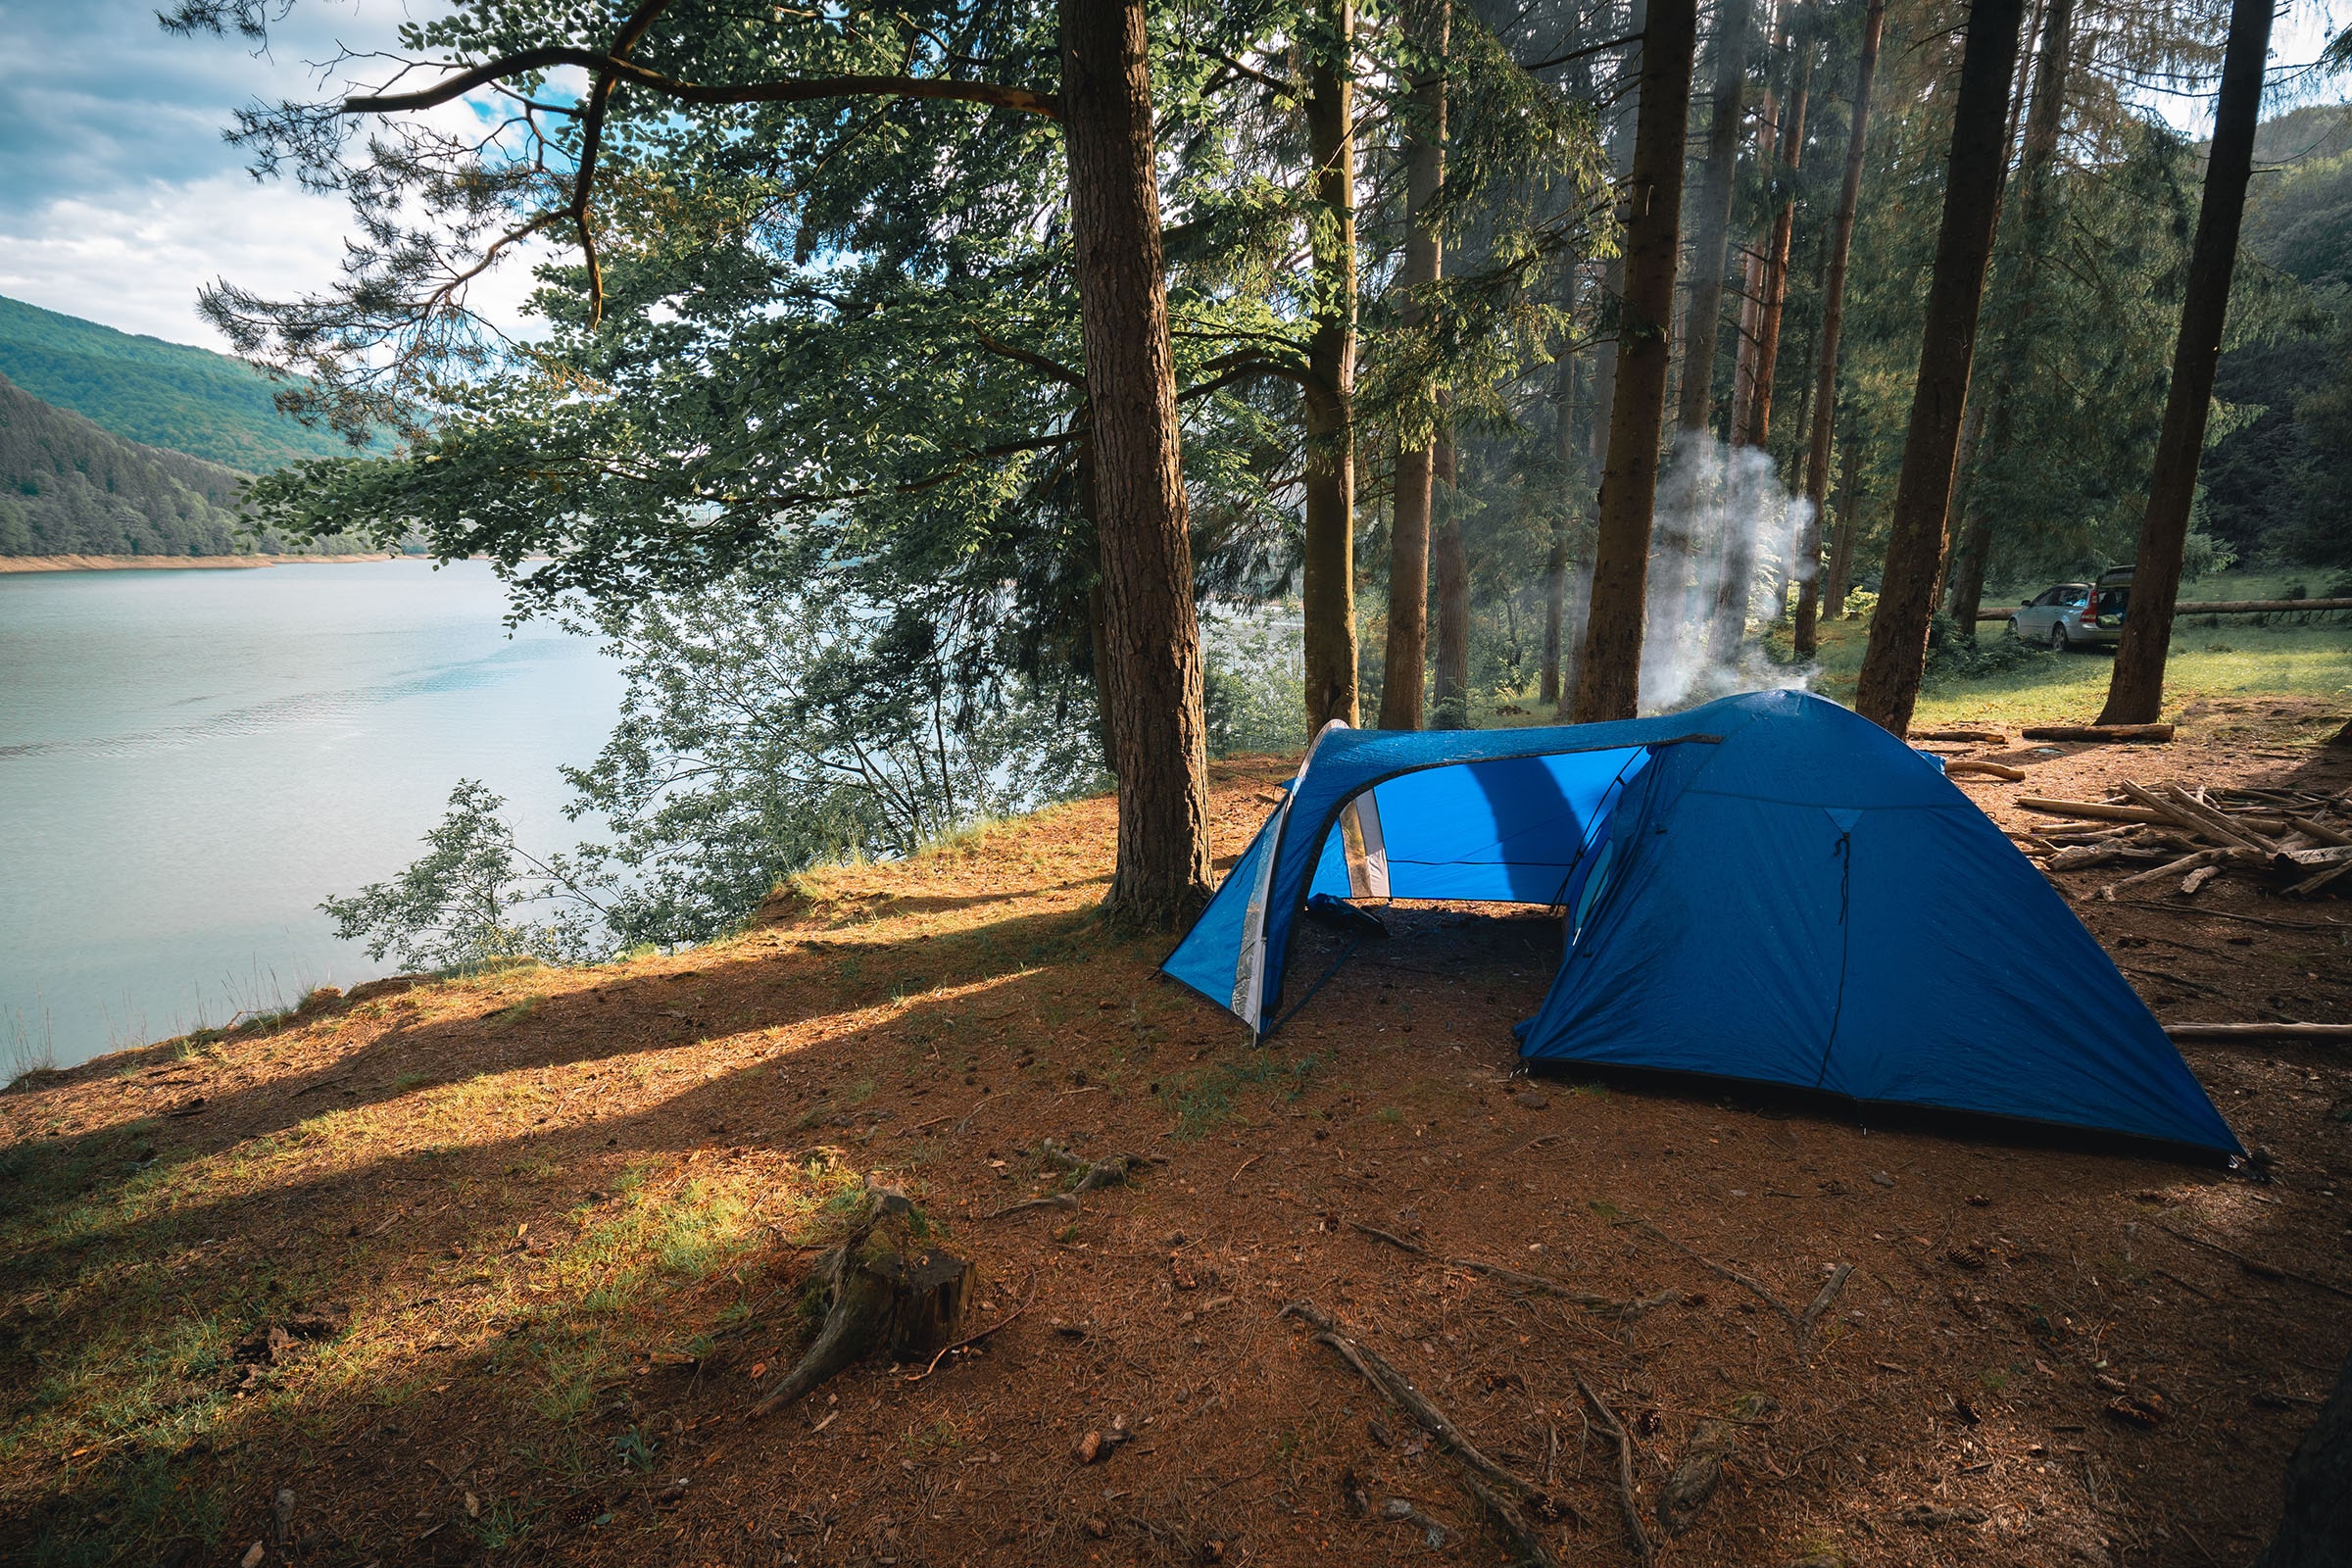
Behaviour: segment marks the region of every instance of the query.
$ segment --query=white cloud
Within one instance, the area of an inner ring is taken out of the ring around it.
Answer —
[[[350,217],[341,198],[304,194],[286,182],[258,184],[243,172],[223,172],[186,181],[117,188],[101,200],[59,198],[12,220],[0,234],[0,294],[129,331],[215,348],[225,347],[195,310],[198,288],[221,277],[270,298],[283,298],[323,288],[337,277]],[[474,308],[509,331],[517,327],[530,287],[531,255],[518,253],[475,285]]]
[[[340,197],[306,195],[284,180],[257,183],[244,171],[245,154],[220,137],[235,109],[251,102],[332,96],[346,81],[387,70],[381,59],[326,68],[343,50],[384,49],[402,21],[426,18],[442,7],[395,0],[303,0],[277,24],[266,55],[234,39],[170,37],[156,24],[156,0],[0,0],[0,31],[28,68],[0,76],[0,294],[134,332],[219,349],[226,346],[195,311],[198,288],[220,277],[273,299],[319,291],[337,279],[350,216]],[[479,282],[472,297],[478,311],[506,331],[530,330],[518,308],[531,290],[529,268],[543,251],[517,253]],[[462,103],[433,116],[453,129],[472,122]]]

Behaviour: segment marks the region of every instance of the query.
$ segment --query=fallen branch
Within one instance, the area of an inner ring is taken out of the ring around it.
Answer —
[[[1853,1264],[1840,1263],[1834,1268],[1819,1294],[1801,1315],[1798,1336],[1800,1348],[1808,1343],[1817,1323],[1842,1290],[1853,1269]]]
[[[1669,1236],[1649,1221],[1637,1221],[1640,1230],[1663,1242],[1719,1276],[1746,1290],[1770,1306],[1786,1320],[1801,1344],[1805,1330],[1799,1315],[1755,1279],[1705,1256]]]
[[[2109,884],[2101,890],[2102,901],[2111,900],[2115,892],[2170,879],[2174,875],[2217,865],[2238,852],[2223,849],[2201,851]]]
[[[984,1222],[1044,1208],[1053,1208],[1074,1210],[1080,1207],[1076,1198],[1068,1194],[1054,1194],[1046,1197],[1007,1205],[977,1217]]]
[[[1579,1290],[1552,1279],[1479,1260],[1436,1254],[1422,1245],[1352,1219],[1344,1219],[1345,1225],[1371,1239],[1424,1258],[1493,1278],[1592,1309],[1614,1311],[1631,1318],[1681,1299],[1681,1293],[1671,1289],[1652,1298],[1618,1298]]]
[[[2334,1024],[2292,1022],[2241,1022],[2237,1023],[2183,1023],[2163,1026],[2168,1036],[2177,1042],[2229,1043],[2255,1041],[2295,1041],[2331,1044],[2352,1043],[2352,1024]]]
[[[2021,781],[2027,777],[2026,769],[1988,760],[1961,759],[1945,760],[1946,774],[1983,775],[2013,782]]]
[[[2333,931],[2352,930],[2352,925],[2332,920],[2311,921],[2290,921],[2242,914],[2206,907],[2189,907],[2149,900],[2119,900],[2112,901],[2117,904],[2161,910],[2188,916],[2221,919],[2277,929]]]
[[[2021,796],[2014,803],[2018,808],[2045,814],[2087,819],[2170,825],[2176,820],[2170,814],[2147,808],[2100,802],[2082,802],[2051,798]]]
[[[2158,1221],[2157,1228],[2180,1240],[2231,1258],[2248,1271],[2261,1277],[2292,1281],[2352,1300],[2352,1290],[2252,1257],[2221,1245],[2186,1233]]]
[[[1617,1449],[1621,1505],[1631,1544],[1638,1561],[1645,1565],[1654,1560],[1655,1548],[1642,1525],[1633,1470],[1632,1442],[1623,1425],[1607,1404],[1592,1387],[1580,1370],[1573,1370],[1577,1386],[1593,1410],[1604,1432],[1615,1444]]]
[[[1378,1351],[1340,1332],[1334,1319],[1305,1301],[1295,1301],[1283,1307],[1277,1319],[1297,1318],[1314,1328],[1316,1342],[1330,1348],[1394,1403],[1405,1411],[1457,1461],[1520,1497],[1541,1498],[1542,1493],[1484,1454],[1442,1410],[1413,1388],[1408,1380]]]
[[[1542,1568],[1560,1568],[1559,1561],[1510,1500],[1485,1485],[1474,1476],[1464,1473],[1456,1476],[1457,1483],[1478,1502],[1483,1505],[1517,1549],[1519,1562]]]
[[[1979,728],[1957,727],[1953,728],[1909,732],[1907,739],[1911,741],[1931,741],[1999,743],[2007,741],[2006,731]]]

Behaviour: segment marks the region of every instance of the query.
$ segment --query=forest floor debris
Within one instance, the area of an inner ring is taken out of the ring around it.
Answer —
[[[1109,804],[1090,801],[972,834],[906,862],[811,874],[732,942],[607,966],[366,989],[278,1019],[120,1054],[0,1094],[0,1540],[100,1562],[308,1562],[679,1564],[1424,1562],[1522,1557],[1688,1564],[2187,1564],[2250,1560],[2277,1521],[2281,1469],[2352,1339],[2352,1053],[2297,1039],[2182,1047],[2238,1135],[2269,1152],[2270,1184],[2133,1156],[1884,1129],[1689,1092],[1513,1081],[1512,1036],[1552,979],[1558,934],[1543,919],[1438,906],[1385,910],[1396,936],[1346,965],[1270,1050],[1152,970],[1159,949],[1107,939],[1089,917],[1108,868]],[[2238,859],[2195,893],[2098,899],[2126,859],[2051,866],[2051,877],[2166,1022],[2352,1022],[2352,906],[2341,884],[2300,897]],[[2160,750],[1963,742],[2028,779],[1956,778],[2012,834],[2135,847],[2162,831],[2215,851],[2190,825],[2037,814],[2017,796],[2127,805],[2169,784],[2273,846],[2341,820],[2352,759],[2324,749],[2323,703],[2218,705]],[[808,1347],[806,1284],[875,1185],[902,1192],[974,1268],[965,1343],[893,1366],[873,1358],[755,1418]],[[1303,1299],[1375,1350],[1491,1464],[1558,1506],[1457,1464],[1420,1427],[1277,1314]],[[1219,763],[1212,803],[1219,864],[1238,855],[1293,762]]]

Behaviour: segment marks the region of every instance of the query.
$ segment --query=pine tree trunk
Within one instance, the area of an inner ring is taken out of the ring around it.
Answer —
[[[1544,626],[1540,680],[1540,702],[1556,709],[1561,699],[1561,657],[1571,527],[1579,476],[1574,422],[1578,362],[1564,351],[1555,364],[1555,451],[1558,465],[1560,491],[1551,514],[1550,539],[1544,573]]]
[[[1306,435],[1304,547],[1302,569],[1304,694],[1308,733],[1315,734],[1331,719],[1358,722],[1356,631],[1353,599],[1354,382],[1357,301],[1351,44],[1354,22],[1353,0],[1320,0],[1321,47],[1308,71],[1309,90],[1305,110],[1314,168],[1315,213],[1310,239],[1320,303],[1309,342],[1304,426]]]
[[[2020,161],[2020,205],[2016,271],[1987,397],[1985,455],[1956,515],[1963,542],[1953,573],[1950,612],[1962,636],[1974,641],[1991,545],[1993,516],[2021,501],[2000,480],[2015,452],[2015,403],[2018,378],[2033,340],[2033,323],[2037,313],[2039,268],[2051,242],[2051,172],[2059,141],[2072,52],[2074,0],[2048,0],[2041,24],[2032,97]]]
[[[1618,333],[1616,329],[1624,288],[1624,260],[1622,251],[1602,264],[1599,341],[1595,344],[1592,411],[1590,427],[1591,471],[1597,473],[1605,467],[1618,364]],[[1617,90],[1624,101],[1611,136],[1610,149],[1613,174],[1621,186],[1630,178],[1633,139],[1630,129],[1639,118],[1642,46],[1639,41],[1629,47],[1621,62]],[[1639,36],[1646,26],[1646,0],[1635,0],[1630,9],[1629,32]]]
[[[1421,727],[1426,658],[1432,491],[1432,444],[1418,443],[1399,450],[1396,463],[1387,622],[1379,727],[1408,731]],[[1443,272],[1443,238],[1427,216],[1443,180],[1446,92],[1440,65],[1448,49],[1450,0],[1425,0],[1404,10],[1408,41],[1434,63],[1414,86],[1411,117],[1405,122],[1406,212],[1405,252],[1397,282],[1404,291],[1402,317],[1409,331],[1426,324],[1427,307],[1420,296]]]
[[[1860,443],[1849,439],[1845,447],[1838,488],[1839,502],[1838,533],[1832,557],[1824,596],[1829,616],[1844,615],[1851,583],[1851,568],[1858,524]]]
[[[1637,710],[1646,580],[1673,315],[1686,134],[1696,29],[1695,0],[1651,0],[1645,22],[1635,157],[1625,193],[1625,282],[1607,457],[1598,502],[1592,597],[1575,708],[1578,722],[1633,717]]]
[[[1759,136],[1759,161],[1769,163],[1773,146],[1781,149],[1783,174],[1775,182],[1784,188],[1760,263],[1744,428],[1734,429],[1733,444],[1765,451],[1770,435],[1773,397],[1792,232],[1796,175],[1801,168],[1804,122],[1809,100],[1810,45],[1796,67],[1795,80],[1785,122],[1773,124],[1769,139]],[[1711,660],[1728,665],[1743,641],[1755,571],[1755,531],[1736,525],[1726,535],[1724,571],[1711,629]]]
[[[1693,211],[1692,270],[1677,425],[1685,433],[1710,428],[1714,368],[1723,306],[1731,215],[1737,188],[1740,134],[1744,108],[1752,0],[1725,0],[1718,12],[1718,32],[1714,47],[1715,74],[1706,159]]]
[[[1799,595],[1793,629],[1793,648],[1798,657],[1811,657],[1818,648],[1821,544],[1836,423],[1837,383],[1846,279],[1863,172],[1870,103],[1884,27],[1886,0],[1869,0],[1861,40],[1843,182],[1834,226],[1816,359],[1815,415],[1806,468],[1805,491],[1810,510],[1798,567]],[[1834,614],[1842,612],[1843,582],[1839,579]]]
[[[1202,679],[1164,277],[1143,0],[1062,0],[1063,117],[1094,449],[1107,682],[1118,785],[1117,852],[1106,912],[1124,925],[1170,924],[1189,917],[1210,891]]]
[[[2233,0],[2214,129],[2184,297],[2171,385],[2134,563],[2131,598],[2101,723],[2144,723],[2157,721],[2185,544],[2225,322],[2253,152],[2273,12],[2270,0]]]
[[[1580,686],[1586,629],[1589,623],[1592,585],[1592,570],[1583,563],[1573,563],[1567,575],[1563,632],[1563,664],[1561,676],[1561,696],[1553,716],[1563,722],[1573,721],[1574,705]]]
[[[1856,695],[1856,710],[1899,738],[1906,732],[1919,692],[1935,588],[1940,573],[1945,522],[1974,355],[1978,317],[2008,154],[2006,117],[2024,9],[2022,0],[1977,0],[1969,16],[1955,107],[1943,212],[1884,576]]]
[[[1430,714],[1432,728],[1451,729],[1468,728],[1468,649],[1469,615],[1468,565],[1456,496],[1458,455],[1452,440],[1443,438],[1436,452],[1432,542],[1433,577],[1437,620],[1435,673]]]

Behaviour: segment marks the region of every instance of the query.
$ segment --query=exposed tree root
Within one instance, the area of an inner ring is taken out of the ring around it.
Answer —
[[[1801,1313],[1792,1308],[1759,1281],[1692,1250],[1646,1220],[1634,1221],[1636,1229],[1669,1246],[1716,1275],[1741,1287],[1776,1311],[1788,1323],[1800,1355],[1808,1349],[1815,1325],[1841,1291],[1852,1270],[1851,1264],[1838,1264],[1812,1303]]]
[[[1476,1259],[1441,1255],[1412,1241],[1349,1218],[1343,1223],[1368,1238],[1448,1266],[1464,1269],[1599,1312],[1611,1312],[1630,1319],[1683,1299],[1681,1291],[1670,1288],[1653,1298],[1617,1298],[1580,1290],[1548,1277],[1535,1275]]]
[[[1043,1198],[1012,1203],[979,1216],[983,1222],[1047,1208],[1074,1210],[1080,1206],[1075,1197],[1065,1194],[1055,1194]]]
[[[1632,1441],[1618,1417],[1578,1369],[1575,1373],[1578,1388],[1592,1408],[1603,1432],[1612,1439],[1617,1450],[1621,1506],[1631,1544],[1638,1560],[1644,1565],[1654,1561],[1655,1549],[1643,1526],[1634,1476]]]
[[[1465,1469],[1492,1482],[1509,1495],[1533,1504],[1541,1514],[1558,1514],[1550,1497],[1487,1457],[1447,1414],[1429,1401],[1381,1352],[1339,1331],[1339,1325],[1309,1302],[1294,1302],[1280,1312],[1315,1329],[1315,1344],[1325,1345],[1415,1421]]]

